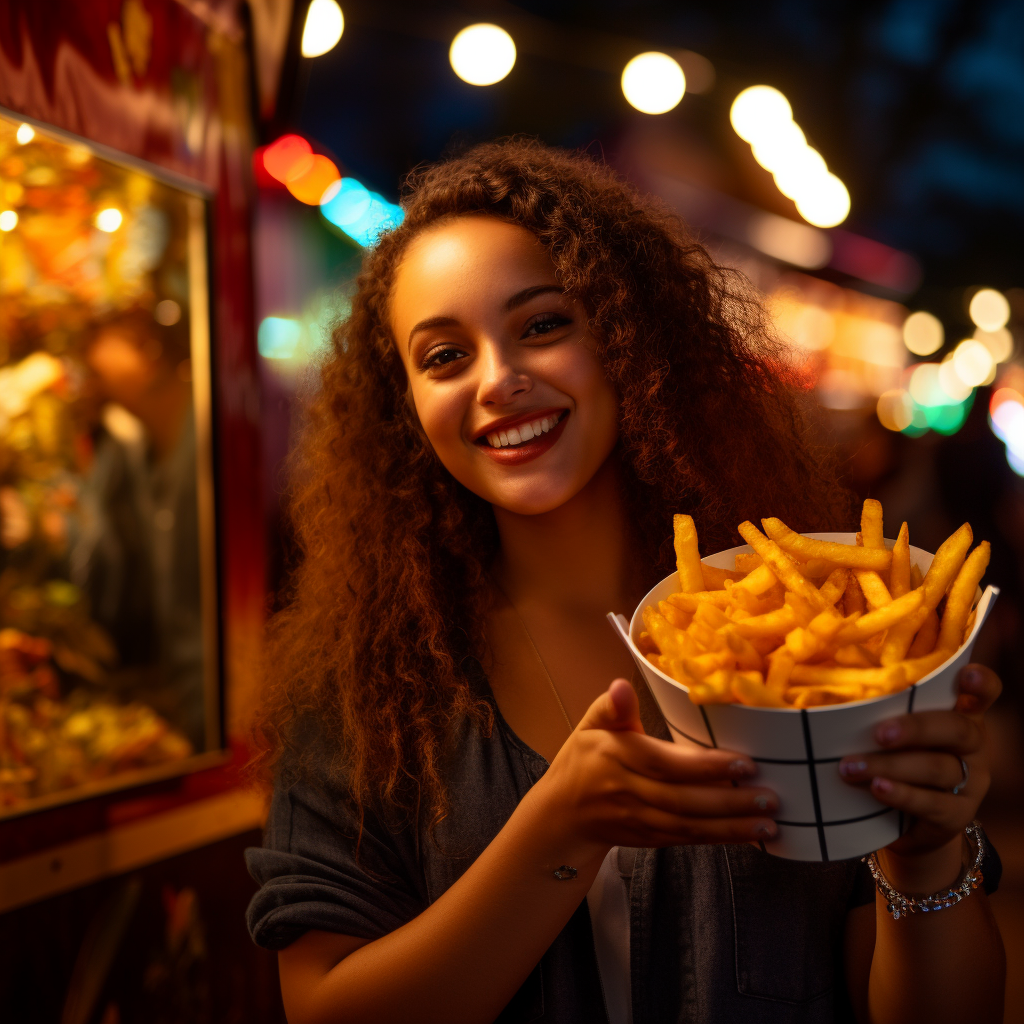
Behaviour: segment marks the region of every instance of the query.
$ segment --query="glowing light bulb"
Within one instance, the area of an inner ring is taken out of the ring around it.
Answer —
[[[1003,294],[991,288],[982,288],[971,299],[969,307],[969,314],[972,321],[976,326],[986,331],[995,331],[1005,327],[1010,317],[1010,308],[1009,303]]]
[[[480,23],[463,28],[455,37],[451,45],[449,55],[451,65],[457,76],[469,84],[484,86],[494,84],[505,78],[513,68],[516,58],[516,47],[510,34],[496,24]]]
[[[903,340],[907,349],[916,355],[923,356],[930,355],[941,348],[944,342],[944,332],[942,323],[933,315],[924,311],[918,311],[909,315],[903,324]]]
[[[779,125],[773,132],[763,135],[752,144],[752,152],[756,161],[769,172],[774,172],[788,165],[799,161],[802,150],[807,149],[804,133],[794,122],[790,121]]]
[[[804,219],[815,226],[823,228],[833,227],[845,220],[850,210],[850,196],[844,184],[835,174],[830,173],[812,182],[809,188],[798,196],[796,202],[797,210]]]
[[[988,349],[982,342],[974,339],[968,339],[961,342],[954,352],[952,361],[956,374],[966,385],[973,387],[982,385],[995,369],[995,361]]]
[[[32,126],[27,123],[22,123],[17,130],[16,135],[16,139],[19,145],[24,145],[31,141],[35,135],[35,131]]]
[[[102,210],[96,215],[95,224],[98,229],[107,233],[112,233],[118,230],[122,224],[123,220],[123,216],[120,210],[115,207],[109,207]]]
[[[814,188],[816,182],[829,174],[824,158],[816,150],[809,146],[805,146],[800,149],[792,151],[774,172],[774,179],[776,186],[782,194],[795,201],[801,195]]]
[[[7,232],[11,231],[17,226],[19,218],[17,212],[13,210],[5,210],[0,213],[0,231]]]
[[[306,139],[294,134],[288,134],[280,137],[267,147],[263,154],[264,167],[271,176],[283,184],[287,183],[289,177],[301,175],[312,166],[312,147]]]
[[[301,41],[301,52],[304,57],[317,57],[329,51],[339,42],[344,30],[344,16],[336,0],[312,0],[308,8]]]
[[[677,106],[685,94],[686,80],[682,68],[672,57],[660,52],[651,51],[637,55],[626,64],[621,77],[621,85],[624,96],[634,108],[648,114],[659,114],[667,112]]]
[[[781,92],[769,86],[758,85],[742,90],[734,100],[730,110],[730,121],[737,134],[750,144],[770,134],[780,126],[792,121],[792,109],[787,99]]]
[[[287,176],[285,183],[290,193],[302,202],[314,206],[319,204],[329,188],[340,179],[340,174],[336,166],[329,158],[319,154],[308,158],[308,163],[303,161],[299,167]]]

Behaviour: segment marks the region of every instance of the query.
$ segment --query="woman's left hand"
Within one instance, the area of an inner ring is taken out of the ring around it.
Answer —
[[[965,827],[974,819],[990,782],[988,741],[983,716],[1002,691],[1001,681],[990,669],[977,663],[964,666],[958,677],[959,698],[953,711],[924,711],[888,719],[875,727],[875,737],[882,752],[845,757],[840,764],[840,775],[851,785],[869,786],[873,795],[882,803],[905,812],[912,819],[909,829],[885,850],[899,860],[925,858],[958,840]],[[961,757],[969,770],[965,785]]]

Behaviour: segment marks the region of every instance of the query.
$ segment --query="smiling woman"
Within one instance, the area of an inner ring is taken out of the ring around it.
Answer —
[[[755,844],[774,834],[778,797],[765,787],[729,785],[756,773],[750,759],[718,749],[695,755],[673,744],[627,653],[604,620],[608,609],[629,608],[672,567],[671,513],[690,511],[712,551],[732,543],[731,525],[770,507],[800,530],[840,525],[847,500],[806,444],[794,394],[758,304],[672,218],[593,161],[518,141],[488,145],[412,177],[401,225],[368,252],[349,319],[337,328],[306,433],[295,454],[291,510],[303,555],[288,605],[271,624],[266,658],[273,671],[262,716],[262,766],[275,780],[265,848],[248,852],[260,888],[248,911],[255,941],[279,950],[283,997],[291,1024],[343,1021],[765,1021],[831,1021],[860,1011],[875,1022],[901,1021],[930,1006],[919,991],[938,992],[948,1020],[992,1005],[1000,962],[983,894],[962,903],[950,925],[893,933],[865,865],[776,862]],[[963,831],[988,785],[980,714],[998,692],[998,680],[978,672],[963,713],[940,712],[925,733],[886,732],[893,751],[870,763],[892,778],[889,800],[921,820],[883,856],[888,879],[908,891],[932,892],[957,875]],[[968,754],[973,768],[951,811],[932,797]]]

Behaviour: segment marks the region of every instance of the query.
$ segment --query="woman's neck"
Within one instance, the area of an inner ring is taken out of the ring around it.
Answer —
[[[618,461],[613,454],[577,496],[551,512],[523,516],[495,506],[494,511],[502,547],[493,570],[503,590],[518,607],[536,604],[552,604],[603,613],[619,607],[634,589],[625,512],[621,492]]]

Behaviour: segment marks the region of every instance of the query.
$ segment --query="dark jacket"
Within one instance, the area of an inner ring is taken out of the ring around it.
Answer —
[[[638,1024],[714,1022],[720,1024],[853,1021],[844,981],[843,936],[847,911],[875,899],[873,882],[861,861],[807,863],[777,859],[748,844],[636,850],[630,886],[633,1020]],[[247,850],[248,869],[261,887],[250,903],[247,918],[252,938],[263,947],[282,949],[311,928],[375,940],[413,918],[450,887],[492,840],[549,763],[514,734],[495,707],[495,726],[490,739],[466,726],[450,778],[451,812],[430,838],[423,829],[394,827],[368,812],[356,857],[357,824],[343,797],[299,783],[275,789],[263,848]],[[578,909],[498,1020],[507,1024],[532,1021],[565,1024],[599,1024],[606,1020],[587,904],[582,894]],[[645,725],[651,734],[668,736],[651,701],[644,701]]]

